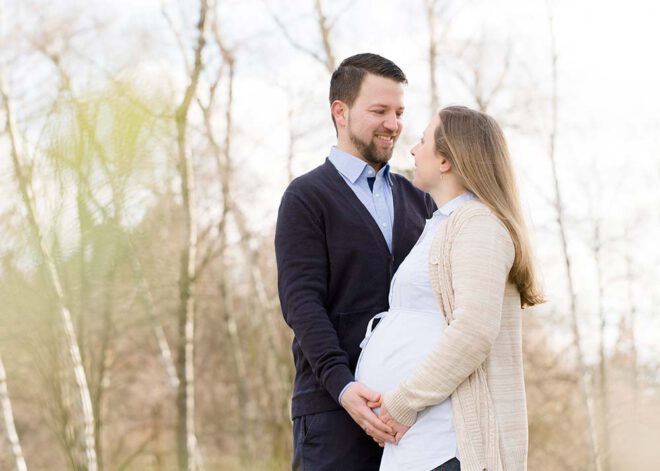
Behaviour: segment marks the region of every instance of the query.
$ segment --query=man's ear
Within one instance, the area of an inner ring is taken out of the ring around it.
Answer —
[[[343,102],[339,100],[334,100],[331,105],[331,112],[333,116],[338,127],[344,127],[347,125],[348,111],[348,106]]]

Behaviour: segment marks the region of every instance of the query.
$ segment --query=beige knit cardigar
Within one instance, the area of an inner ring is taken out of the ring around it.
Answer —
[[[457,208],[439,230],[432,244],[430,255],[430,279],[440,310],[448,324],[442,339],[417,369],[394,390],[385,394],[385,406],[396,421],[413,426],[418,412],[450,397],[462,471],[517,471],[526,469],[528,433],[521,346],[521,303],[518,288],[507,279],[514,259],[513,243],[506,228],[486,206],[478,201],[469,201]]]

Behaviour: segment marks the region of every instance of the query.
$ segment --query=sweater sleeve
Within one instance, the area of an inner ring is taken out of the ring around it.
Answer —
[[[337,333],[327,314],[328,258],[322,219],[304,201],[302,197],[288,189],[282,198],[277,221],[275,239],[275,247],[278,271],[278,287],[282,311],[286,322],[292,328],[297,342],[319,381],[337,401],[343,387],[354,379],[350,366],[348,354],[341,348]]]
[[[444,332],[442,338],[416,370],[394,390],[385,394],[385,405],[394,419],[405,425],[414,424],[418,412],[429,406],[437,404],[448,398],[458,386],[486,360],[499,333],[505,287],[514,257],[514,247],[508,232],[494,215],[479,215],[468,219],[459,230],[453,241],[450,251],[451,276],[454,295],[454,305],[453,320]]]

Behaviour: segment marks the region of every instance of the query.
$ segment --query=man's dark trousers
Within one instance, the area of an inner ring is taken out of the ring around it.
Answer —
[[[383,451],[352,419],[343,409],[298,417],[293,420],[294,454],[291,468],[295,471],[373,470],[378,470]]]

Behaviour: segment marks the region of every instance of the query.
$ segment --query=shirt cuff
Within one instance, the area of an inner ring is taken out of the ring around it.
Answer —
[[[341,399],[346,390],[353,384],[357,382],[355,381],[351,381],[342,389],[338,396],[338,401],[341,406]]]
[[[323,383],[326,389],[330,394],[333,399],[338,400],[346,385],[355,380],[354,376],[348,366],[341,365],[340,367],[335,368],[331,375]]]
[[[396,390],[389,392],[384,395],[383,403],[392,418],[401,424],[407,426],[412,426],[416,422],[417,412],[410,407],[403,393],[402,393],[398,387]]]

